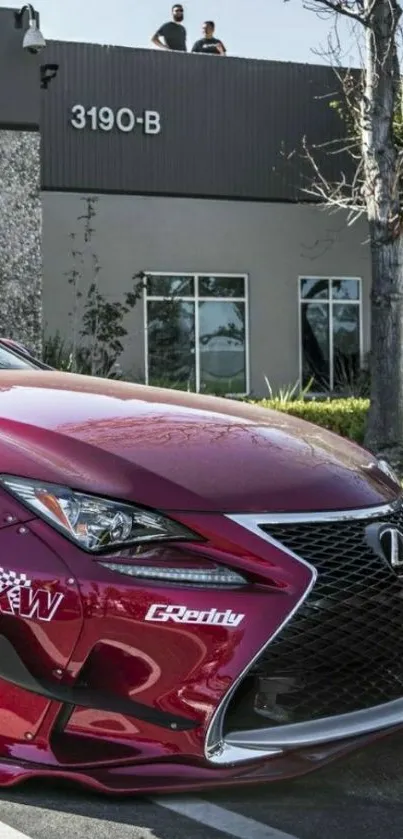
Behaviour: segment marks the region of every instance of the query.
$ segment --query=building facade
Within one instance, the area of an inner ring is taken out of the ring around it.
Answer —
[[[327,142],[343,129],[328,102],[337,95],[334,75],[330,68],[265,61],[178,54],[95,45],[50,42],[39,62],[58,66],[57,75],[41,93],[36,137],[41,146],[41,188],[43,281],[42,294],[44,328],[48,337],[58,333],[70,342],[88,289],[94,282],[109,302],[122,301],[141,273],[146,281],[124,322],[127,331],[121,363],[126,374],[137,380],[216,393],[266,395],[268,382],[275,388],[314,378],[313,389],[318,392],[336,391],[355,375],[369,348],[370,263],[365,222],[348,227],[342,214],[330,214],[306,199],[310,172],[300,150],[303,135],[313,144]],[[337,177],[338,160],[322,160],[330,177]],[[0,95],[0,124],[11,129],[2,116]]]

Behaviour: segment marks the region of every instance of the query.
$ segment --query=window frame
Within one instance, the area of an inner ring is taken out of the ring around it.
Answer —
[[[200,343],[199,339],[200,329],[199,302],[242,302],[245,307],[245,380],[246,388],[245,392],[233,393],[227,393],[225,397],[234,397],[241,398],[249,395],[250,391],[250,334],[249,311],[249,275],[245,273],[194,271],[150,271],[144,270],[145,279],[156,277],[192,277],[194,281],[194,295],[177,294],[177,299],[186,302],[195,303],[195,375],[196,393],[203,395],[203,391],[200,390]],[[199,279],[207,277],[237,279],[242,279],[244,283],[244,293],[243,297],[211,296],[199,295]],[[144,343],[145,384],[149,386],[149,372],[148,323],[148,301],[159,301],[170,300],[170,297],[158,295],[148,295],[146,282],[143,293]]]
[[[333,306],[339,304],[356,306],[359,310],[359,346],[360,366],[362,367],[364,359],[363,311],[363,299],[362,295],[363,283],[362,277],[351,275],[319,275],[303,274],[298,276],[298,325],[299,381],[301,390],[303,386],[303,357],[302,334],[302,306],[311,303],[323,304],[329,307],[329,349],[330,365],[329,390],[313,390],[308,393],[312,396],[322,396],[334,393],[334,371],[333,318]],[[358,282],[359,295],[357,300],[347,300],[333,299],[330,293],[327,299],[314,299],[302,297],[301,290],[301,284],[302,280],[327,280],[330,292],[332,281],[344,281],[353,280]]]

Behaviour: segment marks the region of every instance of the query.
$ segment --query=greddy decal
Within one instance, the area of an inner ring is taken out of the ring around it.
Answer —
[[[45,589],[38,588],[35,591],[32,587],[32,582],[24,573],[18,574],[0,567],[0,614],[17,616],[29,619],[36,618],[41,621],[51,621],[65,596],[61,593],[53,593]]]
[[[220,612],[216,609],[212,609],[208,611],[191,610],[184,606],[179,606],[160,604],[154,604],[149,608],[145,618],[146,621],[159,622],[170,622],[188,624],[197,624],[216,625],[230,627],[234,628],[240,625],[246,615],[243,614],[237,614],[229,610]]]

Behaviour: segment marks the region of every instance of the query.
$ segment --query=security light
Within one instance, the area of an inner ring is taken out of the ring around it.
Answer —
[[[37,54],[43,50],[46,46],[46,42],[39,28],[39,16],[36,12],[31,4],[25,4],[20,11],[15,13],[15,24],[16,28],[22,28],[24,15],[25,11],[28,11],[29,17],[29,26],[24,36],[22,45],[24,50],[34,54]]]

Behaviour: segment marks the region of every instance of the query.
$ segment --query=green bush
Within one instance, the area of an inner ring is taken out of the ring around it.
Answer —
[[[279,410],[320,426],[349,439],[359,444],[363,444],[367,414],[369,407],[369,400],[361,398],[351,398],[320,401],[312,401],[298,400],[286,402],[279,399],[266,399],[252,402],[259,406]]]

